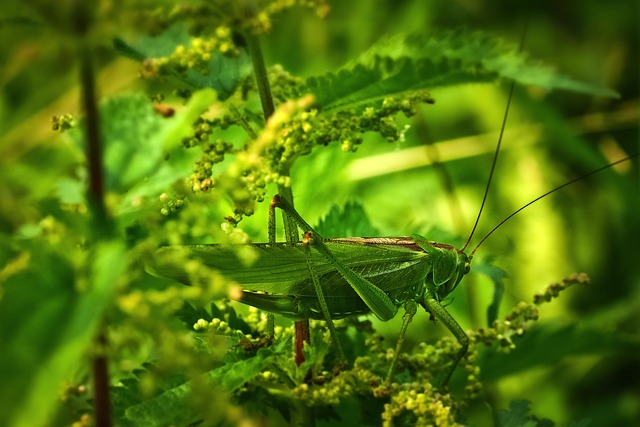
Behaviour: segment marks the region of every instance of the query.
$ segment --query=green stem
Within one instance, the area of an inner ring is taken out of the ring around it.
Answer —
[[[88,198],[91,211],[93,215],[94,227],[102,228],[106,223],[106,209],[104,203],[104,178],[102,162],[102,146],[100,134],[99,116],[95,92],[95,84],[92,57],[89,46],[84,45],[81,49],[81,68],[82,102],[85,113],[86,126],[87,164],[89,177]]]
[[[104,201],[104,181],[101,136],[100,135],[100,121],[95,91],[95,78],[91,48],[88,43],[82,42],[79,51],[81,63],[80,68],[80,75],[82,90],[82,103],[86,117],[86,133],[87,155],[89,182],[87,197],[92,214],[94,238],[94,244],[107,236],[111,235],[112,229]],[[95,422],[98,427],[110,427],[112,424],[110,407],[108,362],[104,353],[107,346],[106,326],[102,323],[95,339],[95,345],[98,350],[94,357],[92,365],[95,406]]]
[[[268,78],[267,70],[259,40],[255,35],[245,33],[244,37],[251,59],[256,79],[264,117],[266,122],[273,115],[275,108]],[[292,220],[283,214],[283,222],[287,242],[293,242],[300,241],[295,224]],[[278,183],[278,193],[288,202],[293,206],[293,194],[291,188]],[[289,166],[278,172],[282,175],[286,176],[290,173]]]
[[[256,79],[264,117],[266,123],[275,111],[275,107],[270,87],[266,66],[258,38],[254,35],[245,33],[244,37],[251,59]],[[310,342],[309,327],[309,320],[295,321],[296,337],[300,336],[303,339],[296,339],[296,359],[301,365],[302,349],[304,341]],[[297,226],[293,220],[283,212],[282,217],[285,233],[286,242],[295,242],[299,241]],[[315,426],[315,419],[313,409],[300,403],[299,412],[301,418],[296,424],[303,426]],[[294,206],[292,188],[278,183],[278,193],[292,206]],[[290,172],[289,166],[287,166],[278,172],[284,176],[288,176]]]
[[[245,38],[252,63],[256,79],[265,121],[274,113],[275,109],[267,73],[266,66],[258,38],[248,33]]]

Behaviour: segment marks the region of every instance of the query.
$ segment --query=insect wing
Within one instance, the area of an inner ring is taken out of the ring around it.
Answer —
[[[256,245],[232,245],[204,244],[200,245],[168,246],[159,248],[156,252],[154,260],[147,264],[147,271],[156,276],[168,278],[187,285],[192,285],[193,278],[187,266],[188,261],[196,261],[200,265],[217,271],[226,278],[236,282],[242,286],[258,287],[260,292],[278,293],[301,281],[308,279],[309,274],[304,253],[300,247],[294,244]],[[242,253],[250,248],[251,254],[245,258]]]
[[[147,270],[153,275],[169,278],[188,285],[192,284],[191,275],[186,267],[188,260],[194,260],[206,267],[214,269],[227,278],[234,281],[247,290],[280,295],[315,296],[302,243],[278,243],[271,245],[267,244],[245,245],[199,245],[167,246],[158,249],[154,260],[147,264]],[[326,241],[325,243],[334,256],[359,275],[366,278],[386,292],[393,292],[407,287],[407,283],[421,282],[430,271],[429,254],[399,245],[382,244],[364,245],[347,241]],[[311,254],[313,264],[327,298],[356,297],[355,293],[331,263],[323,255],[312,249]],[[254,252],[255,259],[244,261],[239,254],[249,246]],[[421,268],[415,268],[419,263]]]

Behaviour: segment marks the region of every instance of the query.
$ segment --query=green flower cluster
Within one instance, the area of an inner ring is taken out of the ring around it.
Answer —
[[[578,284],[589,284],[589,278],[586,273],[576,273],[572,275],[565,278],[559,283],[552,283],[546,288],[544,293],[540,294],[536,294],[534,297],[534,304],[539,305],[548,302],[557,297],[563,291],[569,287]]]
[[[558,283],[553,283],[547,286],[544,293],[534,295],[533,303],[519,302],[503,320],[496,320],[490,329],[481,328],[475,331],[470,331],[469,336],[470,342],[472,346],[476,343],[483,343],[491,346],[494,342],[498,342],[499,348],[508,351],[515,348],[514,337],[522,335],[527,331],[532,321],[537,321],[539,317],[538,306],[559,296],[560,292],[575,284],[585,284],[589,282],[588,276],[584,273],[577,273],[563,279]]]
[[[190,33],[199,35],[188,45],[179,45],[169,56],[149,59],[143,64],[142,75],[149,78],[161,75],[168,75],[175,71],[183,73],[191,68],[205,75],[209,73],[209,63],[214,53],[221,53],[226,56],[235,56],[239,54],[238,39],[234,37],[234,33],[264,34],[271,30],[273,16],[291,8],[299,6],[314,9],[319,16],[323,17],[327,15],[330,9],[326,0],[275,0],[258,3],[246,0],[224,0],[215,2],[197,2],[160,7],[146,14],[145,18],[150,34],[160,34],[174,23],[187,22]]]
[[[51,119],[52,126],[52,130],[61,132],[62,133],[76,126],[76,122],[74,116],[68,113],[60,116],[56,115],[52,116],[52,121]]]
[[[508,351],[516,348],[512,338],[523,334],[528,330],[530,322],[538,320],[538,310],[536,305],[520,301],[503,320],[495,320],[491,328],[481,328],[469,334],[471,344],[478,343],[483,343],[491,346],[494,342],[498,342],[499,348]]]
[[[167,193],[162,193],[160,196],[160,200],[162,204],[162,209],[161,207],[160,213],[164,216],[168,216],[176,213],[181,210],[184,205],[184,197],[177,197],[171,198]]]
[[[196,164],[192,178],[194,191],[206,191],[219,182],[224,183],[235,204],[234,221],[239,222],[243,216],[253,214],[255,202],[262,202],[266,195],[266,184],[273,183],[286,186],[290,185],[289,169],[299,157],[310,153],[315,147],[328,145],[333,142],[338,142],[344,152],[355,152],[363,141],[363,133],[368,132],[378,133],[391,143],[403,141],[405,129],[398,127],[396,116],[401,113],[408,117],[416,113],[418,103],[434,103],[427,92],[416,92],[400,98],[393,97],[385,98],[379,105],[356,109],[342,110],[331,114],[323,113],[314,107],[312,95],[306,95],[294,100],[282,101],[257,137],[241,150],[235,151],[232,144],[218,140],[214,143],[205,142],[216,123],[203,120],[188,144],[200,143],[206,155]],[[294,92],[298,81],[281,72],[273,91],[283,99]],[[236,153],[235,162],[229,166],[223,180],[212,177],[212,166],[224,159],[224,154]],[[220,124],[228,125],[232,120],[228,118]]]
[[[295,99],[304,95],[300,90],[304,82],[302,78],[292,75],[279,64],[275,64],[268,69],[268,78],[271,90],[272,97],[277,104],[283,103],[291,99]],[[251,77],[244,80],[243,85],[243,90],[248,91],[253,91],[257,92],[257,86],[255,78]]]
[[[236,330],[230,327],[227,322],[223,320],[218,318],[214,318],[210,321],[200,318],[193,326],[194,331],[212,331],[217,334],[229,336],[237,336],[247,338],[251,338],[251,336],[246,336],[242,331]]]
[[[459,425],[455,420],[454,402],[449,394],[441,394],[433,390],[431,384],[427,382],[410,382],[412,383],[392,384],[390,391],[391,399],[389,403],[385,404],[382,416],[382,425],[386,427],[390,427],[394,425],[394,419],[411,413],[414,418],[414,425],[427,426],[457,426]]]
[[[173,72],[184,73],[191,69],[195,70],[201,74],[205,75],[209,75],[209,62],[211,61],[212,55],[218,52],[226,56],[237,56],[239,52],[232,39],[232,32],[230,28],[223,26],[219,26],[214,30],[213,34],[207,35],[203,34],[199,37],[192,38],[189,45],[178,45],[175,49],[173,53],[165,57],[146,59],[143,65],[143,76],[147,78],[158,76],[169,75]]]

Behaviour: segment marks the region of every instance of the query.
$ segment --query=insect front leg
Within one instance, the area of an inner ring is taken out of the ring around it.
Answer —
[[[447,384],[452,374],[462,358],[466,353],[469,346],[469,341],[468,337],[462,328],[458,323],[436,299],[430,298],[425,300],[426,308],[436,319],[440,320],[443,324],[457,339],[461,346],[451,366],[447,371],[442,382],[438,386],[443,388]]]

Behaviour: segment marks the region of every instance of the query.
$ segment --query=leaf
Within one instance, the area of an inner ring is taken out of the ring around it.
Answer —
[[[56,251],[36,240],[24,249],[30,254],[30,262],[25,269],[10,277],[3,284],[4,297],[0,301],[0,340],[2,347],[0,354],[0,376],[4,384],[0,395],[0,425],[24,426],[45,425],[60,402],[58,394],[84,357],[87,350],[94,345],[94,338],[106,308],[111,301],[116,281],[122,270],[126,259],[123,245],[116,242],[106,242],[96,246],[93,250],[86,291],[78,291],[74,286],[78,279],[67,260]]]
[[[475,264],[473,268],[475,271],[485,275],[494,283],[494,291],[491,302],[487,309],[487,326],[490,327],[498,317],[500,304],[504,295],[505,286],[504,279],[508,276],[506,272],[495,265],[491,264],[491,260],[487,260],[483,262]]]
[[[207,110],[217,97],[211,89],[204,89],[194,93],[187,104],[173,118],[164,118],[153,111],[151,103],[144,95],[124,95],[107,99],[101,106],[100,112],[105,150],[104,156],[106,188],[110,191],[124,195],[116,215],[123,227],[133,223],[145,206],[141,201],[142,198],[158,196],[176,181],[188,176],[195,161],[202,154],[196,150],[186,150],[180,141],[192,131],[192,125],[203,111]],[[64,177],[58,181],[58,195],[61,201],[71,203],[83,200],[86,183]],[[81,126],[69,132],[70,138],[82,149],[85,141]]]
[[[525,400],[516,400],[510,402],[508,410],[502,410],[497,413],[499,414],[494,414],[496,427],[551,427],[555,424],[547,419],[539,419],[534,415],[529,414],[530,410],[530,402]]]
[[[211,53],[211,58],[208,64],[208,73],[203,74],[193,69],[188,69],[185,74],[174,70],[173,76],[179,80],[196,89],[209,88],[213,89],[218,93],[221,100],[226,99],[234,93],[240,81],[251,73],[251,66],[249,58],[246,52],[242,51],[235,57],[228,57],[217,51]],[[180,45],[191,45],[191,38],[184,23],[176,23],[159,35],[154,37],[148,36],[141,36],[133,42],[129,43],[119,38],[114,39],[114,48],[122,55],[137,61],[168,56]]]
[[[522,84],[539,86],[547,90],[560,89],[601,96],[617,97],[617,93],[602,87],[580,82],[558,74],[534,61],[528,59],[525,54],[517,53],[517,49],[488,34],[458,30],[458,31],[429,34],[422,33],[384,38],[353,62],[335,72],[307,79],[303,92],[311,92],[315,97],[317,106],[325,112],[338,109],[359,108],[391,96],[396,96],[410,91],[427,90],[454,85],[497,81],[502,78],[512,79]]]
[[[135,213],[140,210],[139,203],[140,198],[157,196],[164,191],[178,179],[186,177],[191,169],[195,158],[200,155],[197,151],[185,149],[181,143],[181,139],[189,134],[197,117],[215,101],[215,93],[207,88],[193,94],[186,106],[173,117],[169,119],[163,119],[162,124],[144,145],[152,148],[145,153],[143,149],[138,155],[146,155],[149,176],[142,176],[141,172],[137,173],[138,179],[134,182],[121,202],[117,214],[121,218],[123,224],[129,224],[136,219]]]
[[[380,235],[378,231],[371,223],[362,203],[355,201],[349,201],[341,208],[336,205],[332,205],[326,216],[319,221],[316,230],[320,235],[326,238],[335,237],[367,237]]]
[[[629,338],[604,330],[593,325],[561,325],[548,323],[542,324],[537,324],[529,331],[519,339],[515,341],[516,347],[507,354],[496,352],[482,352],[481,357],[482,376],[483,380],[491,381],[511,375],[524,370],[529,370],[536,366],[553,366],[567,357],[585,355],[602,355],[610,353],[623,352],[635,353],[640,351],[640,343]]]
[[[124,411],[124,419],[133,425],[157,426],[176,425],[189,425],[199,420],[201,416],[193,407],[192,402],[194,398],[192,394],[194,383],[190,380],[165,390],[158,395],[152,398],[131,406]],[[286,350],[290,345],[290,340],[281,340],[278,345],[274,345],[267,349],[260,349],[256,355],[245,360],[229,361],[224,365],[208,372],[201,378],[222,391],[228,393],[232,393],[266,369],[270,363],[275,362],[277,356]]]
[[[162,147],[155,143],[158,129],[163,129],[166,119],[153,111],[151,102],[143,95],[126,95],[107,99],[101,106],[100,111],[101,115],[102,131],[105,147],[104,161],[106,166],[105,174],[107,188],[118,193],[124,193],[154,171],[162,157]]]

